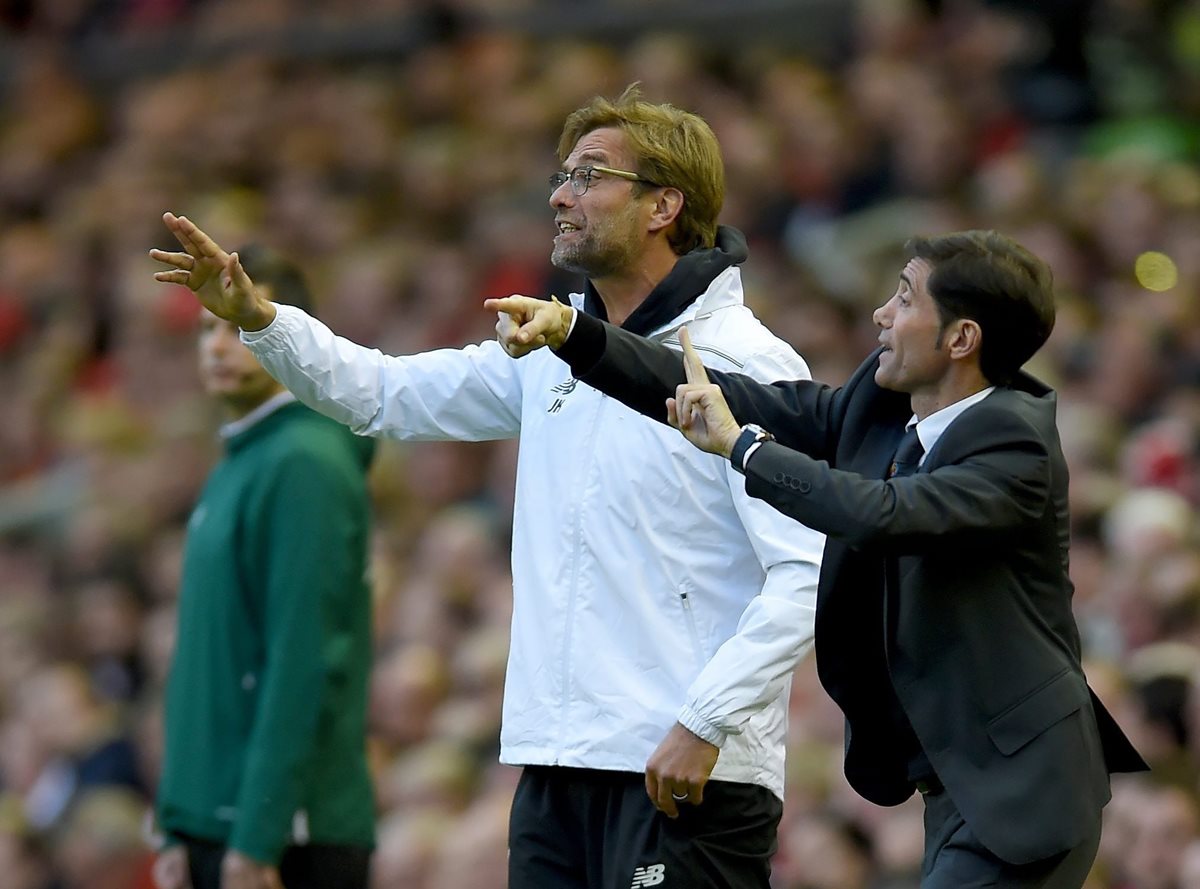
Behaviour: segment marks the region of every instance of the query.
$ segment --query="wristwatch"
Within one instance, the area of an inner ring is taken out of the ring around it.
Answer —
[[[745,463],[751,452],[763,443],[775,440],[774,436],[762,427],[751,423],[743,426],[741,432],[735,442],[730,455],[730,461],[734,468],[740,472],[745,472]]]

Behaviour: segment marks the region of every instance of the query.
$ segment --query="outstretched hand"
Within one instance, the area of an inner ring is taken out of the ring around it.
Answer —
[[[683,433],[690,442],[702,450],[728,458],[741,431],[719,387],[710,383],[702,361],[692,344],[689,333],[685,327],[679,331],[687,383],[678,386],[675,397],[667,399],[668,422]]]
[[[549,302],[521,295],[513,295],[505,298],[493,298],[485,300],[483,308],[499,313],[496,328],[498,342],[511,357],[518,358],[544,346],[556,349],[562,345],[570,329],[572,310],[554,297]]]
[[[164,223],[184,248],[182,252],[172,252],[155,249],[149,251],[150,257],[173,268],[153,274],[156,281],[185,285],[194,292],[206,309],[221,318],[234,323],[246,330],[257,330],[267,326],[275,318],[275,308],[271,302],[258,293],[236,254],[227,253],[210,237],[187,218],[167,212],[163,216]]]

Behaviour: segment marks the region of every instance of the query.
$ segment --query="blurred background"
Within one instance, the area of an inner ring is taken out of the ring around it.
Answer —
[[[1200,563],[1196,515],[1200,491],[1200,9],[1197,0],[636,0],[0,0],[0,889],[130,889],[149,886],[147,820],[161,750],[160,695],[171,653],[183,522],[217,453],[217,416],[195,380],[195,303],[188,291],[154,284],[147,248],[171,246],[159,218],[165,209],[192,216],[226,246],[261,240],[300,261],[318,294],[320,315],[340,334],[397,353],[490,339],[485,295],[565,293],[578,284],[548,265],[552,226],[545,185],[564,115],[591,97],[641,80],[646,96],[702,113],[721,139],[730,179],[723,220],[749,235],[748,302],[809,361],[816,378],[838,384],[875,343],[869,312],[892,292],[906,236],[977,226],[1004,230],[1050,261],[1058,281],[1058,328],[1031,368],[1061,392],[1060,427],[1072,472],[1074,598],[1091,683],[1156,768],[1149,777],[1117,779],[1091,889],[1200,888]],[[385,445],[373,473],[375,637],[370,746],[380,809],[374,884],[381,889],[503,888],[506,814],[517,771],[495,763],[511,594],[507,555],[515,447],[510,443]],[[778,889],[916,889],[922,832],[920,800],[887,811],[859,801],[841,778],[841,717],[819,689],[810,660],[796,673],[787,796],[774,875]]]

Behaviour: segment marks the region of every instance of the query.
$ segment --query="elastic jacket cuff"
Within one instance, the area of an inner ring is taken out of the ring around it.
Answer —
[[[678,718],[678,722],[695,735],[705,741],[718,747],[722,747],[729,735],[726,731],[706,721],[694,710],[685,704]]]

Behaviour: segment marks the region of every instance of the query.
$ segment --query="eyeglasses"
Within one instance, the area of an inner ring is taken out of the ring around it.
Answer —
[[[570,182],[572,191],[575,196],[583,196],[595,181],[597,173],[619,177],[624,179],[653,185],[653,183],[634,172],[626,171],[593,164],[576,167],[568,172],[558,171],[547,178],[552,193],[557,190],[565,183]]]

